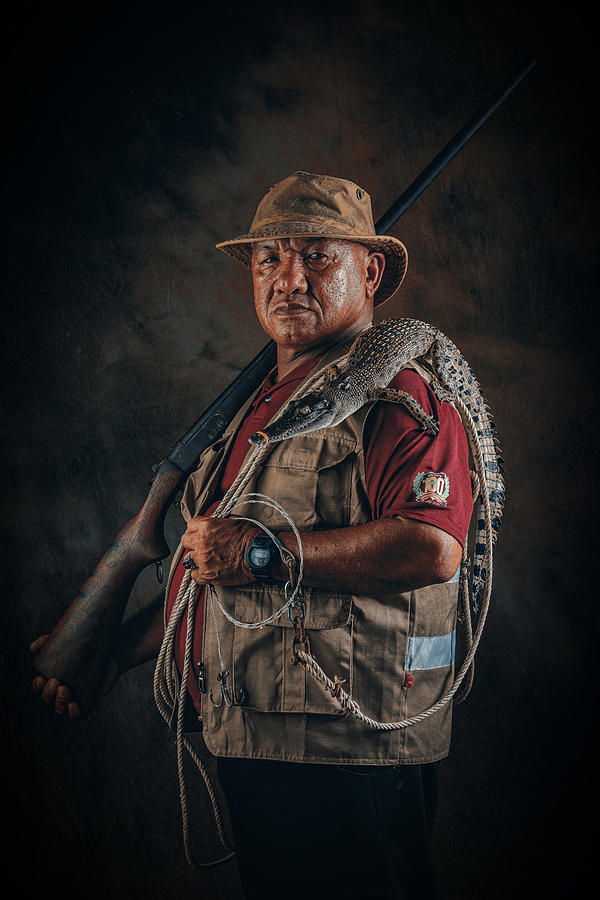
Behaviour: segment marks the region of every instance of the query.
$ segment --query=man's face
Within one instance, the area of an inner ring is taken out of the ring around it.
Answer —
[[[352,241],[323,238],[288,238],[282,239],[268,239],[253,244],[252,271],[256,312],[263,330],[279,345],[302,351],[339,338],[369,325],[372,319],[374,293],[379,285],[385,262],[383,254],[371,252],[366,246]]]

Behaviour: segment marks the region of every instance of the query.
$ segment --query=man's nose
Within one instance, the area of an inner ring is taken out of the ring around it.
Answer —
[[[308,289],[308,283],[306,278],[304,262],[301,256],[297,254],[284,254],[279,266],[276,282],[277,289],[286,294],[299,293],[306,293]]]

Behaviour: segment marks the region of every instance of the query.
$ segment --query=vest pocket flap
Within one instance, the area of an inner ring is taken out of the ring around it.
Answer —
[[[350,595],[322,591],[316,588],[305,587],[302,598],[305,605],[304,625],[307,629],[322,630],[340,628],[350,624],[352,605]],[[240,621],[252,623],[264,620],[286,604],[283,589],[275,589],[273,585],[251,584],[237,588],[235,610],[235,617]],[[271,625],[292,629],[293,624],[286,610]]]
[[[316,472],[338,464],[355,451],[357,443],[355,439],[343,434],[316,431],[309,434],[295,437],[293,441],[282,441],[271,453],[263,464],[266,467],[282,468],[287,470],[310,471]]]

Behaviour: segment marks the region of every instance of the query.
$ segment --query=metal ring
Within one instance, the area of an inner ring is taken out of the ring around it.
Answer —
[[[191,570],[197,568],[197,566],[194,562],[190,555],[186,556],[182,563],[183,567],[188,570]]]
[[[289,620],[293,623],[297,615],[303,621],[306,613],[306,605],[304,601],[299,599],[295,599],[288,608],[288,614]],[[287,584],[286,586],[286,594],[287,592]],[[296,612],[296,615],[292,614]]]

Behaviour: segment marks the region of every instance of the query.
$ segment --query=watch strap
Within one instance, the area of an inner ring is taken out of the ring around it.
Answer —
[[[288,570],[290,574],[290,583],[294,582],[294,575],[297,569],[297,562],[294,555],[279,539],[275,533],[262,523],[250,517],[236,516],[235,518],[250,522],[258,526],[271,540],[279,552],[281,560]]]

